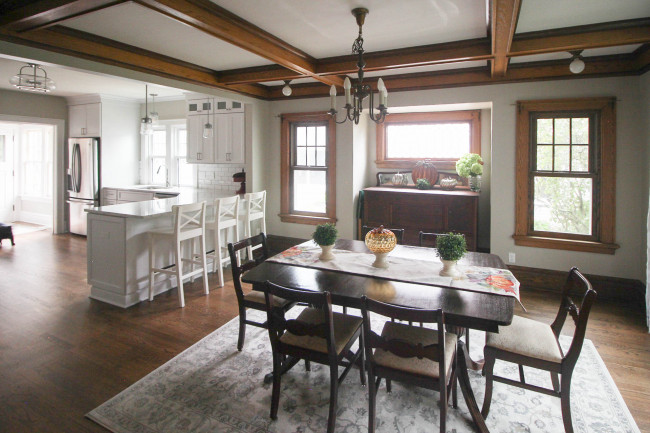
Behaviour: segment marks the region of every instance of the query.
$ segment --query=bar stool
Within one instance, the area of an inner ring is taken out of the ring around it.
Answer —
[[[214,231],[214,252],[206,254],[213,259],[213,272],[218,271],[219,287],[224,287],[223,270],[223,265],[231,263],[227,248],[222,241],[222,231],[225,230],[225,239],[227,242],[228,236],[228,232],[231,227],[234,227],[234,236],[233,243],[239,241],[239,230],[238,226],[239,214],[239,195],[215,200],[214,204],[215,212],[215,219],[211,221],[206,221],[206,230]],[[237,255],[237,262],[239,266],[239,255]]]
[[[153,302],[154,294],[154,280],[155,274],[160,273],[177,276],[179,302],[181,307],[185,307],[183,284],[183,278],[191,278],[202,273],[205,294],[209,294],[206,257],[205,250],[205,202],[172,206],[173,222],[173,227],[168,229],[162,228],[149,231],[149,300]],[[154,244],[158,238],[172,239],[175,245],[174,252],[175,264],[162,268],[154,268]],[[190,258],[182,258],[181,251],[181,242],[190,240]],[[194,241],[198,238],[200,245],[200,255],[194,254]],[[189,273],[183,273],[183,262],[191,264]],[[199,269],[195,269],[195,265],[201,265]]]
[[[245,208],[245,212],[243,216],[245,233],[243,237],[249,238],[253,236],[251,224],[253,221],[260,220],[261,230],[257,233],[266,233],[265,214],[266,191],[262,191],[258,192],[245,194],[245,199],[246,203]],[[252,259],[252,253],[253,249],[260,248],[260,244],[256,246],[247,248],[247,252],[249,259]]]

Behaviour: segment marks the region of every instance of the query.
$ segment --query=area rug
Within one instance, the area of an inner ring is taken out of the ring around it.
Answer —
[[[115,433],[213,432],[228,433],[292,433],[325,432],[329,401],[329,371],[326,367],[312,363],[312,372],[306,372],[302,361],[283,377],[278,420],[272,421],[269,417],[271,386],[263,384],[264,375],[271,370],[272,360],[267,330],[248,326],[244,351],[237,352],[238,319],[234,319],[88,414],[89,418]],[[586,340],[573,377],[571,394],[574,430],[578,433],[640,433],[609,373],[592,342]],[[564,432],[559,399],[495,382],[491,412],[486,422],[491,432],[502,433],[529,432]],[[377,432],[415,433],[437,431],[439,423],[438,393],[420,388],[393,383],[392,393],[387,393],[383,382],[377,397]],[[367,389],[360,385],[358,370],[352,370],[339,389],[339,399],[336,432],[355,433],[367,432]],[[447,420],[447,432],[474,432],[472,421],[459,389],[459,406],[457,410],[450,407]],[[551,387],[549,373],[526,368],[527,382]],[[470,372],[471,381],[478,403],[482,404],[485,381],[478,372]],[[517,365],[498,361],[494,371],[501,375],[518,378]],[[482,332],[472,332],[472,353],[478,357],[481,352],[480,342]],[[254,320],[263,320],[264,313],[250,310],[249,317]],[[381,328],[380,318],[373,317],[373,328]],[[562,345],[568,344],[570,339],[563,337]]]

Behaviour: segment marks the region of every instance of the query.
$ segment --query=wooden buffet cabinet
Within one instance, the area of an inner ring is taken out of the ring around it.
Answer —
[[[407,245],[419,245],[419,231],[441,233],[452,231],[465,234],[469,251],[476,251],[477,247],[478,215],[478,202],[479,194],[468,190],[424,190],[400,188],[371,187],[364,189],[364,208],[362,224],[375,227],[381,225],[391,228],[405,228],[403,243]]]

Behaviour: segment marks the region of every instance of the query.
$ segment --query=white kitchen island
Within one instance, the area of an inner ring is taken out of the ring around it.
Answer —
[[[149,240],[147,232],[154,228],[172,227],[172,206],[206,201],[208,220],[214,212],[214,199],[235,195],[231,193],[193,188],[180,188],[173,191],[180,191],[178,197],[97,207],[88,209],[87,260],[87,272],[88,282],[91,286],[91,298],[126,308],[148,298],[149,254]],[[161,241],[156,247],[156,267],[168,266],[174,263],[172,244]],[[156,277],[155,294],[161,293],[176,286],[175,277],[160,274]],[[207,250],[213,249],[212,236],[206,235]],[[242,226],[239,235],[243,236]],[[169,250],[168,256],[162,253]],[[228,241],[233,241],[232,234]]]

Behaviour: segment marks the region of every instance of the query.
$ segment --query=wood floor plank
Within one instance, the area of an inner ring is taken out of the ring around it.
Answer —
[[[237,315],[237,303],[231,281],[219,289],[214,274],[209,277],[211,294],[203,295],[200,279],[186,287],[186,308],[179,309],[176,290],[156,296],[153,302],[142,302],[128,309],[122,309],[89,299],[89,287],[86,282],[86,239],[72,235],[55,235],[42,231],[17,236],[15,247],[3,246],[0,252],[0,433],[33,432],[99,433],[107,431],[83,415],[172,358]],[[646,328],[643,309],[637,305],[596,301],[586,334],[595,344],[642,432],[650,430],[650,416],[648,406],[650,399],[650,338]],[[516,314],[551,323],[557,311],[559,294],[522,289],[522,298],[528,314],[519,309]]]

